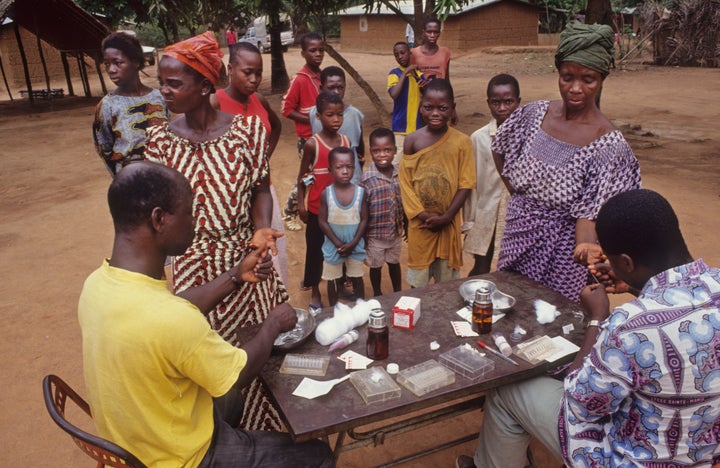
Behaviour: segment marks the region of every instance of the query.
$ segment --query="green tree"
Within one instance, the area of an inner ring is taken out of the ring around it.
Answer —
[[[240,10],[244,8],[244,3],[240,0],[203,0],[199,2],[194,0],[76,0],[82,8],[94,13],[102,13],[107,17],[111,27],[116,27],[122,20],[129,20],[139,23],[145,23],[157,26],[163,31],[166,43],[177,42],[181,40],[180,33],[181,28],[186,28],[192,36],[207,28],[216,30],[230,23]]]

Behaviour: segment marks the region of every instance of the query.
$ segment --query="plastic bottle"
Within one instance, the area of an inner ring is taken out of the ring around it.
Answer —
[[[486,334],[491,332],[492,326],[493,305],[490,295],[489,288],[481,287],[476,292],[474,301],[472,305],[472,323],[474,331],[480,334]]]
[[[343,335],[331,344],[328,351],[332,352],[338,349],[341,349],[347,346],[356,341],[359,337],[359,332],[356,330],[351,330]]]
[[[505,338],[501,333],[495,332],[490,335],[493,339],[495,344],[501,353],[506,356],[510,356],[512,353],[512,349]]]
[[[368,358],[375,360],[383,360],[387,358],[389,354],[389,331],[385,314],[381,309],[373,309],[370,315],[367,329],[368,335],[366,345],[366,353]]]

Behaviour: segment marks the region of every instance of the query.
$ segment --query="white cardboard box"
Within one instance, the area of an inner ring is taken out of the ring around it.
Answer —
[[[395,328],[400,328],[412,330],[419,319],[421,315],[421,298],[402,296],[393,307],[392,312],[392,326]]]

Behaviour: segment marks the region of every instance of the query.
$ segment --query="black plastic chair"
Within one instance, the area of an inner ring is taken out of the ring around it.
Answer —
[[[51,417],[58,426],[70,435],[79,448],[89,456],[98,462],[97,468],[108,466],[118,468],[147,468],[144,464],[128,451],[117,445],[100,437],[87,433],[66,420],[65,415],[65,408],[68,397],[92,419],[90,408],[87,402],[81,397],[60,378],[54,375],[47,375],[43,380],[43,391],[45,403]]]

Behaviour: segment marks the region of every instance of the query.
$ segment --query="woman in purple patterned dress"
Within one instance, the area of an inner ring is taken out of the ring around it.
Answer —
[[[613,31],[607,26],[595,25],[591,26],[573,22],[563,31],[555,59],[559,74],[559,88],[562,100],[556,101],[537,101],[516,110],[498,131],[492,147],[496,165],[511,194],[497,270],[516,271],[547,286],[574,301],[578,301],[580,292],[588,279],[587,265],[600,261],[602,254],[594,228],[594,221],[603,203],[617,193],[640,187],[639,164],[624,137],[602,113],[598,106],[599,96],[613,57]]]

